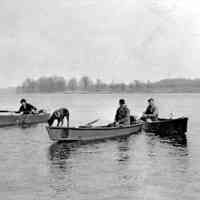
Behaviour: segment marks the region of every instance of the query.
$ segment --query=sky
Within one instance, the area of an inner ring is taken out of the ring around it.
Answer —
[[[107,82],[131,82],[135,80],[149,80],[154,81],[166,78],[174,78],[178,77],[193,78],[200,78],[200,58],[199,54],[200,46],[200,1],[194,0],[94,0],[15,0],[0,0],[0,83],[1,87],[14,86],[21,84],[24,79],[28,78],[37,78],[43,76],[63,76],[67,79],[74,77],[78,78],[84,75],[88,75],[94,80],[99,78]]]

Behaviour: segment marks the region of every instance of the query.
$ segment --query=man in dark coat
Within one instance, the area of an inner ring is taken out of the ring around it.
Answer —
[[[37,108],[32,105],[28,103],[27,102],[25,99],[21,99],[20,101],[21,105],[19,109],[16,113],[29,114],[35,113],[37,110]]]
[[[130,125],[130,111],[126,104],[125,105],[125,101],[124,99],[120,99],[119,102],[119,107],[116,112],[115,119],[115,125],[126,126]]]
[[[157,106],[155,106],[154,100],[155,99],[152,98],[148,99],[148,104],[149,104],[144,113],[143,114],[143,115],[141,119],[145,121],[149,119],[152,121],[156,121],[158,118],[159,112]]]

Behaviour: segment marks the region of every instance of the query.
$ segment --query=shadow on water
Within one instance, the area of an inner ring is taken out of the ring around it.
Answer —
[[[130,156],[128,152],[129,150],[129,148],[126,148],[122,147],[124,148],[119,147],[118,150],[119,148],[118,159],[117,158],[118,162],[122,163],[127,162],[130,158]]]
[[[23,124],[17,126],[22,129],[34,128],[38,127],[39,124],[35,123],[36,124]]]
[[[156,135],[153,133],[145,133],[148,137],[155,138],[159,138],[160,142],[165,143],[172,144],[170,145],[176,146],[187,147],[187,138],[186,134],[177,135],[173,135],[165,136]]]
[[[117,147],[119,155],[118,156],[118,160],[119,162],[123,162],[128,161],[130,157],[129,154],[129,146],[130,136],[128,137],[119,137],[117,138],[92,141],[76,142],[63,142],[65,141],[53,143],[49,148],[48,151],[48,159],[50,160],[52,168],[57,168],[64,172],[69,168],[70,162],[71,156],[73,154],[80,148],[86,146],[90,146],[91,148],[94,144],[95,145],[99,144],[103,142],[105,143],[111,141],[115,142],[115,145],[117,142]],[[131,138],[132,141],[132,137],[135,137],[133,135]]]
[[[75,143],[57,142],[55,143],[53,143],[48,149],[48,158],[50,161],[50,167],[53,174],[65,173],[70,169],[70,165],[68,163],[67,165],[67,160],[70,159],[71,154],[78,148],[79,144]]]
[[[80,156],[75,152],[79,152],[79,149],[85,147],[90,149],[94,147],[95,149],[98,148],[96,145],[101,143],[103,147],[106,143],[108,143],[112,141],[114,146],[116,145],[117,151],[117,159],[120,163],[124,163],[128,161],[130,157],[129,146],[129,142],[130,138],[128,137],[119,137],[119,138],[103,140],[90,141],[78,142],[56,142],[49,146],[48,151],[48,158],[50,162],[49,165],[50,172],[54,179],[58,180],[65,179],[67,174],[68,179],[74,167],[77,168],[76,164],[80,161],[76,158]],[[84,150],[82,151],[80,152],[84,152]]]
[[[132,144],[137,137],[137,135],[133,135],[132,137],[122,138],[120,141],[119,139],[117,145],[118,153],[118,157],[117,161],[122,164],[123,163],[124,163],[130,160],[130,150],[131,152],[130,143],[131,140]]]
[[[16,125],[12,125],[6,126],[8,125],[2,126],[0,128],[2,129],[9,130],[10,129],[14,129],[18,128],[23,130],[24,129],[35,128],[39,126],[39,124],[37,123],[33,124],[24,124]]]
[[[124,136],[122,137],[115,138],[109,139],[105,139],[89,141],[83,141],[65,142],[65,141],[53,143],[49,148],[49,153],[48,151],[49,156],[48,156],[50,160],[65,160],[69,158],[71,153],[72,152],[76,151],[79,148],[83,146],[90,145],[90,146],[93,145],[105,142],[112,141],[116,141],[121,145],[118,147],[120,151],[125,151],[129,148],[127,147],[129,140],[130,136],[126,136],[125,138]]]
[[[149,134],[146,134],[146,142],[148,149],[148,154],[150,157],[154,157],[158,155],[163,153],[159,152],[165,150],[163,151],[169,152],[164,156],[168,155],[167,156],[171,157],[171,158],[175,156],[176,157],[179,159],[186,158],[190,155],[189,154],[187,146],[187,139],[186,135],[182,137],[177,138],[175,137],[162,137],[151,133],[147,133]]]
[[[59,162],[62,166],[64,164],[66,160],[70,158],[72,152],[74,152],[79,148],[83,146],[90,145],[90,146],[104,142],[113,141],[117,142],[118,153],[119,153],[118,157],[118,161],[121,162],[127,161],[130,157],[129,153],[130,149],[130,140],[132,144],[133,143],[137,137],[137,135],[133,135],[130,137],[121,137],[113,139],[107,139],[99,140],[79,142],[57,142],[50,145],[48,152],[48,157],[50,161],[54,162],[54,164],[59,164]],[[183,137],[170,137],[172,136],[166,137],[161,137],[152,133],[146,133],[145,132],[147,145],[154,146],[154,142],[155,143],[159,141],[159,143],[167,144],[171,146],[176,147],[186,148],[187,146],[187,138],[185,134]]]
[[[73,143],[59,142],[55,142],[57,143],[53,143],[49,148],[49,153],[48,151],[49,158],[51,161],[60,160],[65,160],[69,158],[71,153],[71,151],[75,151],[76,147],[77,149],[79,145],[78,143]]]
[[[187,139],[186,134],[183,138],[182,136],[177,138],[171,137],[161,137],[160,140],[161,142],[170,144],[174,146],[175,147],[187,147]]]

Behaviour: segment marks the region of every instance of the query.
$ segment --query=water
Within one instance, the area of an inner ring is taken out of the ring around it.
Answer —
[[[99,118],[100,120],[99,124],[112,122],[118,99],[122,97],[126,98],[127,102],[133,113],[140,114],[146,105],[146,99],[150,97],[154,97],[159,105],[161,116],[168,116],[172,111],[175,116],[189,116],[189,130],[187,134],[187,145],[183,145],[179,143],[166,139],[162,139],[151,134],[144,134],[134,135],[125,140],[110,140],[103,142],[94,142],[82,145],[74,144],[59,144],[51,142],[48,137],[47,133],[43,124],[38,125],[27,128],[11,127],[0,129],[1,134],[0,147],[0,193],[1,199],[8,200],[86,200],[99,200],[103,199],[116,200],[138,200],[142,199],[155,200],[166,200],[177,199],[184,200],[200,198],[200,191],[199,187],[200,181],[200,138],[199,134],[200,126],[199,110],[200,94],[126,94],[122,95],[114,94],[46,94],[40,95],[25,95],[29,101],[41,108],[46,108],[52,110],[58,107],[64,106],[70,109],[71,117],[71,125],[83,124],[89,121]],[[2,109],[13,109],[18,107],[18,101],[23,96],[17,95],[0,95]]]

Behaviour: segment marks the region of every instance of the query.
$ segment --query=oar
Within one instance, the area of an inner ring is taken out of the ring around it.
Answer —
[[[8,112],[12,113],[17,111],[14,111],[4,110],[0,110],[0,112],[4,112],[4,113]]]
[[[86,126],[90,126],[95,123],[99,121],[99,119],[97,119],[95,120],[90,122],[84,125]]]

